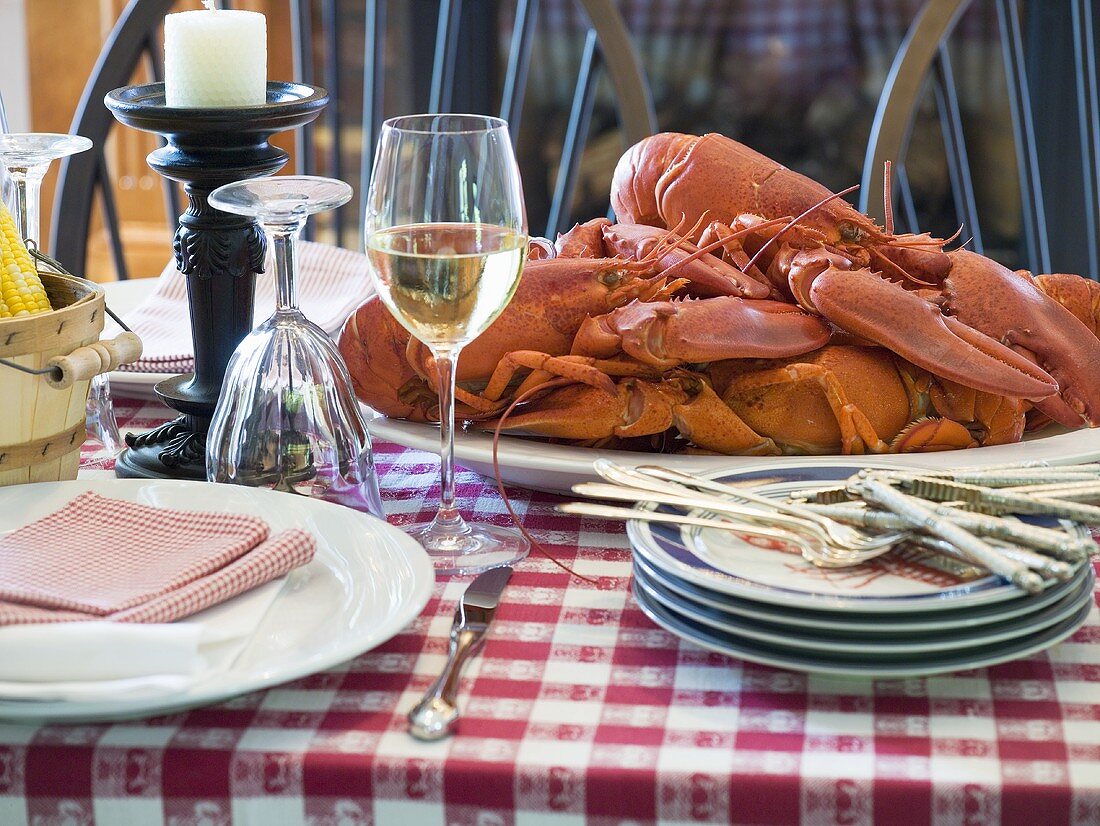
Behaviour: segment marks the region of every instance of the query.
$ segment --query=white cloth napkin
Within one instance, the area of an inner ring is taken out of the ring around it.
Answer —
[[[371,292],[366,255],[357,252],[314,242],[299,242],[297,249],[297,285],[300,306],[305,315],[331,335],[335,335],[351,313]],[[194,367],[186,278],[176,270],[174,263],[169,263],[159,278],[154,292],[138,307],[126,314],[125,321],[143,341],[143,356],[136,364],[121,366],[122,371],[164,373],[190,372]],[[273,265],[269,257],[265,273],[258,275],[256,281],[254,322],[259,322],[271,315],[275,307]]]
[[[135,624],[104,622],[88,622],[0,627],[0,699],[81,702],[122,698],[137,698],[181,692],[211,672],[228,669],[253,637],[288,577],[279,578],[228,601],[171,624]]]

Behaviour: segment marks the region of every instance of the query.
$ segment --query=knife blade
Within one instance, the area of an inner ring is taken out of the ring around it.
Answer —
[[[417,739],[431,741],[443,739],[456,730],[460,715],[457,703],[457,690],[461,671],[466,662],[481,648],[490,623],[513,571],[508,565],[484,571],[470,583],[457,606],[450,634],[448,658],[443,670],[408,716],[410,734]]]

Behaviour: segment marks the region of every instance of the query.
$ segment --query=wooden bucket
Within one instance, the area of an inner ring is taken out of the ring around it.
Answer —
[[[31,482],[70,480],[76,478],[82,444],[85,438],[85,413],[91,377],[75,381],[61,390],[51,386],[49,374],[33,375],[0,363],[0,486]],[[104,326],[105,294],[99,286],[79,278],[42,271],[40,276],[55,311],[29,316],[0,320],[0,358],[31,369],[41,370],[49,367],[52,358],[71,355],[77,349],[98,341]]]

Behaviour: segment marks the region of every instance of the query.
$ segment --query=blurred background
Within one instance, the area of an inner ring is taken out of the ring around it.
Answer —
[[[714,130],[735,138],[836,190],[860,182],[873,115],[889,66],[922,0],[619,0],[648,77],[661,130],[701,133]],[[975,0],[950,40],[958,97],[987,253],[1014,267],[1020,260],[1020,196],[1000,28],[1006,6],[1019,12],[1044,172],[1044,195],[1056,208],[1078,144],[1069,0],[1022,2]],[[543,232],[588,24],[584,12],[571,0],[541,0],[518,149],[533,234]],[[29,0],[23,4],[28,44],[29,128],[42,131],[68,131],[82,87],[125,0]],[[341,69],[337,106],[344,147],[338,170],[332,168],[330,124],[318,123],[312,172],[337,174],[358,187],[363,108],[364,0],[302,1],[312,24],[315,65],[334,59]],[[155,139],[132,129],[114,129],[108,151],[131,277],[158,275],[170,255],[170,235],[160,180],[144,163]],[[463,4],[454,111],[498,112],[515,8],[515,0],[468,0]],[[386,117],[427,108],[439,0],[387,2],[383,110]],[[917,116],[907,167],[918,229],[947,236],[959,228],[951,195],[940,120],[930,91]],[[612,170],[623,149],[610,85],[604,77],[598,88],[571,211],[574,221],[606,213]],[[269,17],[269,78],[292,78],[293,3],[282,0],[239,0],[228,5],[262,11]],[[94,229],[89,241],[88,275],[100,281],[116,277],[105,237]],[[318,237],[356,247],[360,239],[355,203],[340,212],[341,232],[323,223]],[[1054,269],[1084,271],[1088,261],[1075,258],[1072,246],[1054,260]],[[193,1],[176,3],[178,10],[199,6]],[[277,141],[294,152],[292,136]],[[335,38],[323,34],[336,19]],[[144,68],[133,81],[148,79]]]

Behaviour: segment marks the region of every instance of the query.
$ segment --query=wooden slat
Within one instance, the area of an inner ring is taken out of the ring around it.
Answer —
[[[1100,219],[1100,99],[1098,89],[1095,28],[1091,0],[1072,0],[1071,5],[1074,40],[1074,58],[1084,199],[1084,222],[1087,229],[1087,247],[1089,276],[1094,279],[1100,277],[1100,243],[1098,227]]]
[[[462,6],[461,0],[440,0],[429,109],[433,113],[449,112],[451,106]]]
[[[501,117],[509,123],[511,139],[515,145],[519,132],[535,30],[538,14],[539,0],[518,0],[508,61],[505,76],[501,107]]]
[[[365,242],[364,232],[367,198],[377,137],[383,118],[383,81],[385,74],[385,37],[387,9],[385,0],[367,0],[365,7],[365,30],[364,42],[367,53],[364,59],[363,76],[363,139],[360,160],[359,222],[360,248]]]
[[[626,144],[633,144],[657,132],[657,120],[651,94],[639,56],[633,45],[620,13],[613,0],[579,0],[586,10],[593,27],[599,36],[601,56],[617,98],[620,117]]]
[[[105,229],[108,234],[114,264],[118,280],[128,280],[129,276],[122,244],[121,230],[111,177],[108,171],[105,157],[101,146],[96,150],[97,162],[94,183],[100,194],[104,218]]]
[[[941,43],[933,81],[933,88],[940,118],[947,160],[948,170],[957,218],[964,225],[966,234],[971,237],[970,249],[982,255],[984,249],[975,194],[963,129],[950,52],[946,43]]]
[[[340,29],[337,0],[322,0],[322,26],[325,46],[322,85],[330,94],[330,102],[323,112],[325,127],[329,131],[328,164],[325,174],[340,180],[344,178],[342,148],[341,88],[340,75]],[[331,213],[331,220],[334,231],[334,241],[337,246],[343,246],[344,236],[342,216],[343,212],[341,208]]]
[[[1011,109],[1021,193],[1025,261],[1032,272],[1049,272],[1051,268],[1042,188],[1039,178],[1038,161],[1019,17],[1015,0],[996,0],[1001,30],[1001,41]]]
[[[911,187],[904,163],[899,163],[893,166],[893,175],[898,188],[902,220],[907,232],[920,233],[919,221]]]
[[[883,172],[885,160],[896,162],[904,158],[912,130],[913,118],[922,95],[926,78],[941,44],[952,32],[960,16],[973,0],[930,0],[922,8],[903,39],[886,79],[873,122],[864,163],[861,187],[858,198],[858,208],[882,224],[885,218],[881,200],[884,187]]]
[[[298,82],[314,85],[314,59],[312,41],[312,17],[310,0],[291,0],[292,59],[295,77]],[[314,139],[315,124],[308,124],[298,130],[298,142],[299,148],[296,161],[296,170],[298,174],[308,175],[315,174]]]
[[[595,30],[590,29],[586,39],[565,137],[545,237],[552,238],[565,229],[563,225],[569,219],[579,164],[589,128],[596,86],[597,50],[597,36]]]

